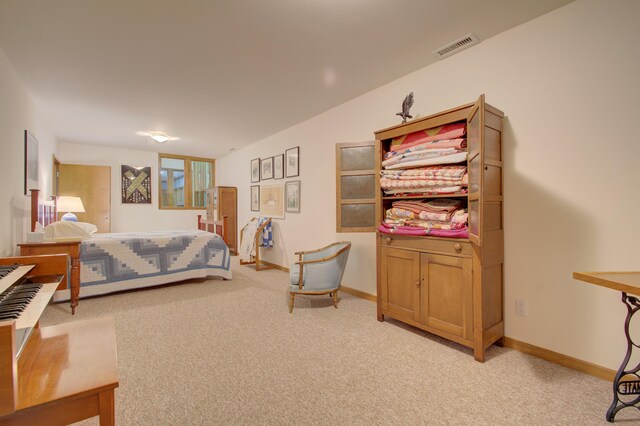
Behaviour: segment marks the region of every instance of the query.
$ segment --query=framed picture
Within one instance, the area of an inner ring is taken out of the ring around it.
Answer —
[[[260,215],[275,218],[284,218],[285,214],[284,185],[280,184],[281,185],[264,185],[260,187]]]
[[[273,157],[268,157],[270,158],[263,159],[260,161],[261,169],[261,180],[273,179]]]
[[[301,181],[297,181],[290,181],[286,182],[285,186],[286,192],[286,211],[291,212],[300,213],[300,193]]]
[[[136,167],[121,165],[121,180],[122,204],[151,204],[151,167]]]
[[[258,158],[251,160],[251,183],[255,183],[260,181],[260,160],[261,159]]]
[[[29,196],[29,189],[39,189],[38,168],[39,163],[38,156],[38,142],[34,136],[27,130],[24,131],[24,147],[25,152],[24,163],[24,194]]]
[[[288,177],[294,177],[299,176],[299,147],[295,147],[285,151],[285,175],[288,179]]]
[[[254,185],[256,186],[251,186],[251,211],[260,211],[260,186],[258,185]]]
[[[285,155],[281,154],[273,157],[273,159],[274,179],[282,179],[284,176],[284,156]]]

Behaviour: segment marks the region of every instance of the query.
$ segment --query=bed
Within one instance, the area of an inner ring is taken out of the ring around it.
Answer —
[[[54,301],[70,300],[73,313],[80,298],[183,281],[193,279],[204,279],[208,277],[219,277],[226,280],[232,279],[229,249],[220,235],[202,230],[142,232],[127,233],[91,234],[85,229],[86,235],[79,231],[77,236],[79,249],[76,254],[62,248],[74,245],[62,243],[28,243],[20,246],[42,246],[50,253],[58,247],[63,252],[70,255],[71,268],[68,287],[59,289],[54,295]],[[46,227],[47,231],[54,229],[53,237],[58,241],[64,241],[68,235],[66,229],[71,227],[73,223],[55,222],[55,203],[39,203],[38,191],[32,190],[32,232],[39,223]],[[223,235],[224,221],[215,227]],[[66,230],[55,235],[56,228]]]

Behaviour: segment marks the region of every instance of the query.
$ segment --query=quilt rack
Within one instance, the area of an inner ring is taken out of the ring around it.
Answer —
[[[254,238],[255,255],[251,255],[251,260],[247,262],[240,260],[240,265],[250,265],[255,264],[256,271],[272,269],[274,267],[263,263],[260,259],[260,240],[265,227],[271,223],[271,218],[267,218],[262,225],[260,225],[256,231]],[[244,227],[240,232],[240,245],[241,247],[244,235]],[[258,220],[254,216],[250,221]]]

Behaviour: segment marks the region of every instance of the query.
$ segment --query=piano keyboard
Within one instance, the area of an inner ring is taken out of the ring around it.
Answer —
[[[3,293],[13,285],[17,283],[31,271],[36,265],[0,265],[0,293],[4,294]]]
[[[0,279],[4,278],[6,276],[11,272],[17,269],[18,267],[18,265],[0,265]]]
[[[39,275],[33,276],[27,275],[37,266],[33,264],[14,264],[12,265],[0,265],[0,323],[7,321],[13,321],[15,326],[15,340],[16,358],[20,355],[32,331],[64,275]]]
[[[28,283],[30,284],[13,285],[0,294],[0,321],[5,320],[17,319],[42,287],[42,284],[38,283]]]

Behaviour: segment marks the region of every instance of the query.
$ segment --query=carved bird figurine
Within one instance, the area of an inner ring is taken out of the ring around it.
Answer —
[[[396,113],[396,115],[397,115],[403,118],[403,119],[402,123],[406,123],[408,117],[409,119],[413,118],[413,116],[409,114],[411,108],[413,104],[413,92],[412,92],[406,96],[402,104],[402,112]]]

